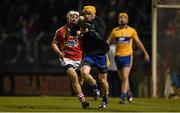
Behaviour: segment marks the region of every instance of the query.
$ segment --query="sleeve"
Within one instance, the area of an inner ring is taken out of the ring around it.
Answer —
[[[134,28],[133,30],[133,34],[132,35],[134,36],[132,36],[134,40],[139,40],[139,38],[136,30]]]
[[[56,31],[56,36],[55,40],[58,42],[58,46],[61,48],[65,47],[64,46],[64,42],[63,33],[59,30]]]

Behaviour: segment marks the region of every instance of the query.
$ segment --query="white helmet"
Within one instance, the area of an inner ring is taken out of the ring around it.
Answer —
[[[67,19],[69,19],[70,15],[75,15],[79,16],[79,12],[78,11],[70,10],[67,14]]]

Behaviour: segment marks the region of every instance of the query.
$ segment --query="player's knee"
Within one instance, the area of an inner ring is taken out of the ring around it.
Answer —
[[[82,71],[81,74],[81,75],[84,79],[88,78],[89,74],[90,73],[86,71]]]
[[[91,68],[87,65],[83,65],[81,68],[81,74],[82,76],[86,76],[89,75]]]
[[[99,79],[100,83],[106,83],[107,81],[107,75],[103,75],[105,76],[99,76]]]

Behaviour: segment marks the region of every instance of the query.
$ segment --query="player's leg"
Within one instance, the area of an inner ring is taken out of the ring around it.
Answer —
[[[102,90],[102,103],[100,104],[100,108],[104,108],[105,109],[108,103],[108,99],[109,89],[109,85],[107,81],[107,73],[100,73],[99,75],[99,79]]]
[[[78,76],[78,80],[80,85],[83,86],[84,80],[82,76],[81,75],[81,71],[80,70],[76,70],[76,72]]]
[[[131,92],[130,83],[129,84],[129,85],[127,93],[127,98],[128,102],[130,102],[131,103],[133,99],[133,93]],[[130,64],[129,68],[130,67],[129,74],[130,76],[130,72],[132,67],[133,59],[133,55],[130,55]]]
[[[82,93],[80,84],[79,84],[78,80],[78,76],[74,68],[73,67],[69,67],[66,72],[72,83],[73,88],[76,94]]]
[[[97,68],[99,72],[99,76],[98,76],[102,91],[102,102],[99,107],[102,108],[104,108],[105,109],[108,103],[109,86],[109,85],[107,81],[107,74],[108,70],[107,65],[107,59],[106,57],[108,56],[104,55],[98,55],[94,57],[95,65]]]
[[[97,82],[96,81],[92,76],[90,73],[91,67],[87,65],[83,65],[81,68],[81,74],[83,78],[87,83],[93,87],[93,94],[94,100],[97,100],[100,95],[100,90],[98,88]]]
[[[119,57],[115,57],[116,63],[118,69],[118,73],[119,77],[121,80],[122,81],[121,88],[120,103],[123,104],[124,104],[126,97],[130,103],[132,100],[132,93],[130,92],[129,79],[129,75],[131,70],[132,64],[132,55],[128,55],[130,56]]]
[[[75,70],[71,65],[68,65],[65,67],[70,66],[68,67],[66,72],[69,77],[71,80],[73,89],[76,94],[78,99],[79,99],[81,103],[83,108],[85,108],[89,106],[89,104],[86,100],[82,91],[81,86],[79,83],[78,78],[78,76]]]
[[[83,108],[87,108],[89,105],[89,104],[86,100],[82,91],[81,86],[79,83],[78,79],[78,75],[76,71],[76,70],[79,66],[80,65],[80,61],[74,61],[70,59],[64,58],[64,61],[61,62],[61,64],[64,68],[65,69],[67,74],[71,81],[73,89],[76,94],[77,97],[80,101]]]
[[[96,81],[90,73],[91,69],[91,67],[94,63],[93,56],[85,56],[82,62],[81,67],[81,75],[86,82],[93,87],[93,92],[94,100],[98,100],[97,99],[100,95],[100,90],[98,90],[98,86]]]
[[[83,65],[81,68],[81,75],[86,82],[91,85],[95,85],[96,84],[96,80],[94,79],[90,73],[91,67],[87,65]]]
[[[118,70],[118,74],[121,79],[122,82],[121,87],[121,88],[120,103],[123,104],[124,104],[125,100],[127,97],[127,92],[128,92],[130,88],[129,87],[129,78],[130,68],[128,67],[126,67],[120,70]]]

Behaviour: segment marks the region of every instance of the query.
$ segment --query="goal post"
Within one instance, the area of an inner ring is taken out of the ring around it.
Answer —
[[[165,31],[161,33],[163,34],[162,37],[159,36],[158,33],[160,34],[157,28],[162,26],[159,26],[159,24],[167,24],[169,23],[165,23],[164,20],[160,21],[160,23],[159,23],[158,19],[162,15],[158,16],[158,11],[163,10],[164,12],[167,10],[165,9],[170,10],[175,9],[175,13],[176,9],[180,9],[180,0],[152,0],[152,69],[151,86],[151,97],[153,97],[155,98],[160,96],[157,93],[159,92],[158,85],[159,85],[157,81],[158,81],[158,76],[159,78],[158,71],[160,70],[157,65],[158,60],[157,58],[159,54],[159,51],[164,54],[161,56],[165,55],[166,54],[161,51],[162,50],[166,48],[159,48],[159,44],[163,40],[159,38],[163,38],[166,36]],[[170,21],[173,18],[169,18]],[[173,43],[167,43],[170,45]],[[167,14],[165,13],[164,14],[168,15],[168,11]],[[164,46],[160,46],[161,47],[166,47]],[[174,47],[174,49],[178,49],[176,48]],[[160,44],[163,45],[163,44],[164,43]],[[177,52],[176,53],[177,55]]]

